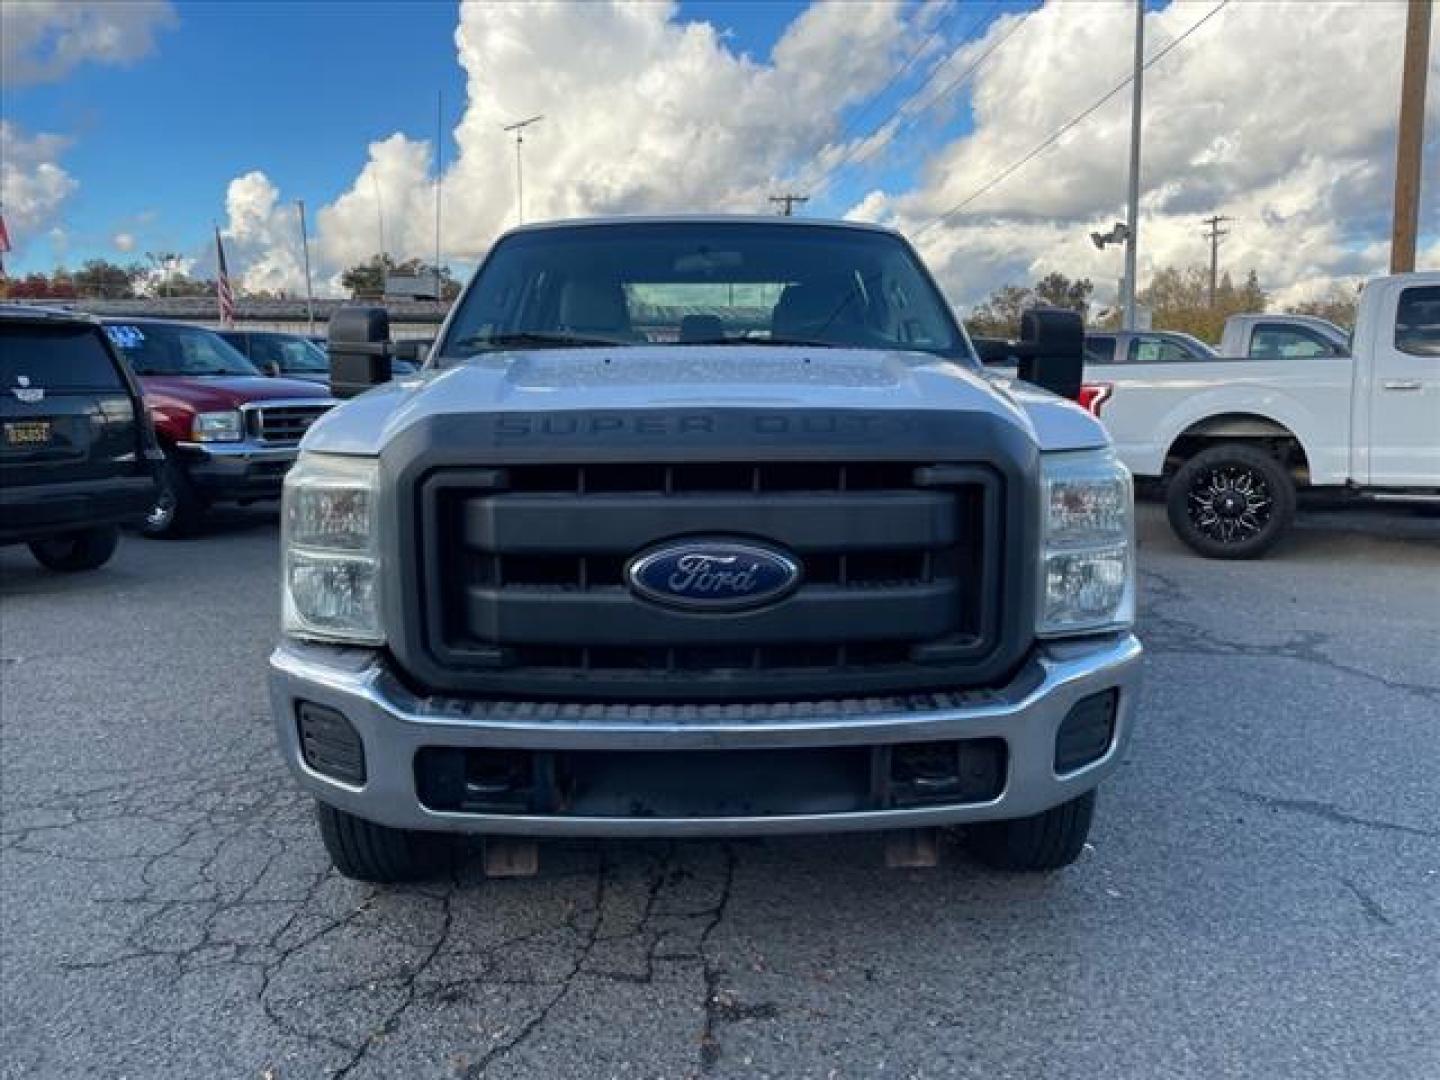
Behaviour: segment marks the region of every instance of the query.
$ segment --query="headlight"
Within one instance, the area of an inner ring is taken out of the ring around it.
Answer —
[[[282,584],[283,631],[299,637],[357,644],[383,644],[384,636],[380,621],[381,564],[377,534],[378,463],[373,459],[303,452],[285,479],[282,506],[283,579]]]
[[[243,423],[241,413],[235,410],[204,412],[196,414],[192,422],[191,434],[194,441],[206,442],[229,441],[240,441],[243,437]]]
[[[1049,637],[1129,628],[1134,619],[1133,486],[1129,471],[1107,450],[1042,455],[1041,498],[1042,553],[1037,633]]]

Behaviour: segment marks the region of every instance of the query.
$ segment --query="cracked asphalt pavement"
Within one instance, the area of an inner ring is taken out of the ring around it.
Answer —
[[[546,844],[536,879],[488,881],[472,857],[448,880],[395,890],[356,885],[330,872],[310,817],[273,750],[263,671],[277,621],[274,515],[235,511],[189,542],[159,543],[128,537],[107,569],[69,578],[41,572],[21,548],[0,551],[0,1076],[17,1077],[952,1077],[1437,1077],[1440,1062],[1440,518],[1398,508],[1311,511],[1266,562],[1207,563],[1179,549],[1154,504],[1141,512],[1142,634],[1149,653],[1140,725],[1123,770],[1102,790],[1092,846],[1071,870],[1043,878],[985,871],[952,845],[934,871],[885,871],[875,836],[728,842]]]

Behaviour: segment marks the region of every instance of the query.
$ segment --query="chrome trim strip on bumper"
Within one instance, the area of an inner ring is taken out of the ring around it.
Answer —
[[[391,674],[380,652],[285,642],[271,656],[271,696],[282,753],[303,787],[321,800],[374,822],[402,828],[538,836],[696,836],[770,834],[905,828],[1028,816],[1091,790],[1118,766],[1134,721],[1141,652],[1139,641],[1127,635],[1107,640],[1042,644],[1010,685],[999,690],[936,696],[955,700],[944,707],[911,710],[861,701],[784,705],[613,706],[539,702],[521,703],[416,696]],[[487,747],[572,750],[701,749],[861,745],[987,737],[1003,738],[1009,746],[1009,772],[1003,792],[989,803],[773,817],[629,818],[434,812],[421,805],[414,788],[413,757],[424,746]],[[312,771],[301,756],[294,710],[299,699],[338,709],[355,726],[365,744],[368,777],[358,789]],[[1056,730],[1071,706],[1082,698],[1109,688],[1121,690],[1115,737],[1103,758],[1059,777],[1053,770]]]
[[[213,458],[240,459],[259,461],[292,460],[298,455],[298,444],[279,446],[271,444],[262,444],[251,441],[221,442],[208,442],[178,441],[176,447],[198,457],[209,459]]]

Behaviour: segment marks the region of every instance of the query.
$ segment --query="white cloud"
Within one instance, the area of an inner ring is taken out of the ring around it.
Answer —
[[[819,4],[793,21],[766,62],[737,53],[709,23],[680,22],[674,3],[525,3],[463,5],[456,37],[459,62],[467,74],[468,106],[453,135],[460,151],[444,175],[444,258],[449,262],[477,257],[515,218],[514,146],[502,125],[539,113],[546,119],[527,132],[524,163],[526,219],[644,211],[719,209],[764,212],[767,196],[795,165],[821,155],[839,131],[838,109],[862,101],[884,83],[915,30],[900,4]],[[382,211],[387,250],[398,258],[433,258],[434,188],[431,144],[397,133],[370,143],[366,165],[344,193],[316,212],[318,280],[377,252]],[[287,264],[283,254],[266,253],[266,266]]]
[[[877,222],[887,217],[891,209],[891,201],[884,191],[877,189],[870,192],[858,203],[843,215],[845,220],[868,222]]]
[[[226,247],[227,261],[232,273],[246,289],[300,292],[304,287],[303,252],[299,230],[298,208],[292,203],[281,203],[279,191],[263,172],[256,170],[230,181],[226,195],[227,223],[222,232]],[[206,265],[213,265],[215,255],[211,252]]]
[[[69,144],[69,140],[54,134],[39,133],[30,137],[16,124],[0,118],[0,197],[10,238],[17,252],[24,249],[30,239],[52,226],[65,202],[78,187],[78,183],[57,161]]]
[[[118,251],[125,253],[130,253],[135,249],[136,243],[136,239],[133,233],[121,231],[116,233],[112,236],[112,246]]]
[[[96,2],[92,0],[5,0],[0,5],[0,70],[7,85],[58,81],[76,67],[87,62],[123,66],[149,55],[154,49],[156,32],[176,25],[175,11],[167,0],[124,0],[120,2]]]
[[[544,113],[525,141],[525,207],[528,220],[605,213],[767,209],[766,195],[843,157],[882,159],[930,151],[913,190],[871,190],[846,216],[890,221],[912,234],[990,180],[1128,74],[1132,3],[1061,3],[1003,16],[949,59],[927,58],[914,75],[942,61],[944,83],[988,52],[971,85],[968,134],[936,148],[923,122],[841,134],[841,110],[867,101],[929,30],[938,5],[814,4],[793,21],[767,59],[743,55],[709,24],[679,21],[676,4],[537,3],[463,5],[456,34],[457,54],[467,78],[467,108],[453,135],[459,151],[443,176],[445,261],[473,260],[515,219],[514,145],[500,127],[519,118]],[[1253,266],[1272,293],[1291,298],[1384,269],[1404,4],[1391,0],[1304,6],[1252,1],[1231,4],[1147,73],[1141,240],[1142,279],[1158,264],[1195,264],[1208,258],[1199,219],[1214,212],[1234,217],[1221,259],[1238,277]],[[1023,282],[1052,270],[1093,278],[1102,299],[1114,294],[1122,262],[1117,250],[1096,251],[1087,234],[1123,218],[1129,124],[1128,92],[1121,93],[1050,148],[950,220],[923,233],[922,248],[954,300],[968,305],[1004,282]],[[331,282],[342,268],[377,252],[383,216],[386,249],[397,258],[434,256],[432,144],[397,133],[371,141],[362,170],[336,199],[315,211],[316,280]],[[294,212],[261,172],[233,180],[227,202],[236,264],[255,287],[302,287]],[[1145,16],[1151,56],[1209,11],[1212,5],[1176,2]],[[1433,266],[1440,200],[1430,199],[1423,225]],[[1426,191],[1440,188],[1439,147],[1427,159]],[[1431,115],[1440,115],[1440,70],[1431,74]]]
[[[1333,279],[1384,272],[1404,8],[1400,2],[1307,4],[1302,18],[1293,4],[1234,2],[1146,73],[1141,216],[1141,281],[1157,264],[1197,264],[1209,259],[1199,219],[1214,212],[1234,217],[1221,259],[1238,277],[1253,266],[1265,286],[1287,298],[1324,290]],[[1021,282],[1053,269],[1091,277],[1110,294],[1122,269],[1118,248],[1098,252],[1087,234],[1123,218],[1129,138],[1129,89],[952,219],[922,234],[922,248],[957,301],[970,304],[1004,281]],[[892,221],[913,232],[971,195],[1127,75],[1134,6],[1127,4],[1048,4],[1038,11],[999,20],[966,50],[976,55],[1020,18],[1024,23],[980,70],[973,89],[974,131],[933,155],[916,190],[888,195]],[[1205,14],[1210,5],[1176,3],[1146,15],[1147,55],[1153,55]],[[1433,54],[1430,109],[1440,108],[1440,54]],[[1440,200],[1431,199],[1421,229],[1440,229]],[[1440,148],[1432,148],[1427,172],[1440,180]]]

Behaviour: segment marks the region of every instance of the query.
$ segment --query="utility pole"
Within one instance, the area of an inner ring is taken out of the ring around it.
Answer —
[[[304,266],[307,308],[307,329],[310,334],[314,334],[314,315],[312,285],[304,202],[297,199],[296,204],[298,211]]]
[[[1223,230],[1219,228],[1220,224],[1232,221],[1230,217],[1219,215],[1214,215],[1202,221],[1209,227],[1209,231],[1201,234],[1210,241],[1210,262],[1208,304],[1213,311],[1216,304],[1218,265],[1218,250],[1220,239],[1229,234],[1229,230]]]
[[[1145,0],[1135,0],[1134,62],[1128,197],[1127,204],[1127,230],[1122,302],[1123,310],[1123,329],[1132,330],[1136,328],[1137,259],[1142,117]]]
[[[1404,51],[1402,85],[1398,127],[1390,273],[1407,273],[1415,269],[1424,133],[1424,116],[1432,0],[1409,0]]]
[[[382,286],[383,286],[387,258],[383,201],[382,193],[377,173],[372,171],[371,177],[376,199],[378,231],[378,238],[380,247]]]
[[[436,300],[442,299],[441,278],[441,214],[443,162],[442,120],[443,91],[437,91],[436,128],[435,237],[435,251],[434,272]]]
[[[502,127],[504,132],[515,132],[516,167],[517,223],[523,224],[524,219],[523,210],[523,177],[522,156],[523,132],[525,128],[544,119],[544,115],[537,115],[533,117]]]
[[[780,216],[793,217],[793,205],[808,203],[808,196],[788,193],[769,197],[769,202],[783,206]]]

